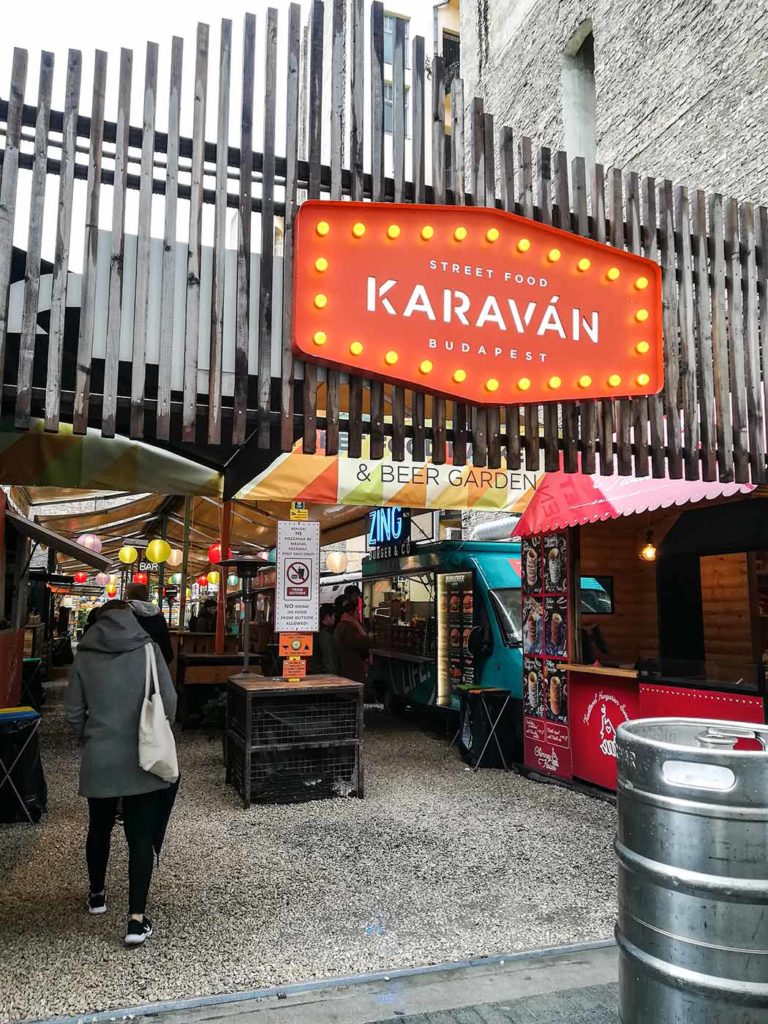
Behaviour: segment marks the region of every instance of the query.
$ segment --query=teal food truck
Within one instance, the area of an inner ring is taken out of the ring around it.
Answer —
[[[522,653],[519,543],[446,540],[416,545],[409,542],[368,546],[373,554],[363,561],[363,611],[366,624],[375,637],[368,685],[389,711],[397,713],[407,704],[434,705],[458,710],[461,688],[499,688],[510,691],[515,701],[522,701]]]

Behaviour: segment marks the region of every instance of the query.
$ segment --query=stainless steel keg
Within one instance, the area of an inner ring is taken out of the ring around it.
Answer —
[[[615,848],[619,859],[617,942],[620,950],[620,1013],[622,1024],[768,1024],[768,727],[705,720],[657,719],[627,722],[618,729],[618,831]]]

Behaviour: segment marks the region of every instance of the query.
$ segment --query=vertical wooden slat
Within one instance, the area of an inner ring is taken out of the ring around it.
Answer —
[[[202,223],[204,176],[204,153],[208,66],[209,26],[200,22],[197,32],[193,118],[189,228],[186,288],[186,305],[182,421],[182,436],[184,441],[194,441],[196,436],[198,358],[200,323],[200,294],[202,259]]]
[[[256,18],[254,14],[245,14],[244,26],[242,79],[238,222],[237,284],[233,429],[233,444],[238,445],[244,442],[247,429],[248,367],[250,327],[251,244],[252,234],[253,126]]]
[[[177,224],[180,114],[183,54],[183,39],[173,36],[171,58],[165,186],[164,228],[162,271],[161,322],[161,341],[159,355],[158,380],[157,419],[156,433],[159,440],[168,440],[170,435],[172,371],[172,359],[175,307],[176,232]]]
[[[632,469],[631,446],[631,407],[629,398],[621,398],[614,404],[618,472],[622,475],[630,475]],[[613,247],[624,250],[625,244],[623,197],[623,179],[621,170],[613,168],[610,175],[611,210],[610,217],[610,242]]]
[[[342,200],[342,161],[344,124],[345,50],[344,0],[333,0],[332,18],[331,65],[331,181],[330,200]],[[337,455],[339,448],[340,416],[340,372],[330,368],[327,373],[326,406],[326,455]]]
[[[393,153],[394,199],[397,204],[403,202],[405,193],[405,148],[406,126],[405,63],[405,20],[398,17],[395,22],[393,65]],[[395,384],[392,388],[392,458],[397,461],[403,460],[405,451],[405,389]]]
[[[556,226],[569,232],[572,228],[568,173],[568,157],[564,151],[557,151],[555,155],[554,168],[555,182]],[[578,435],[579,427],[577,402],[573,401],[562,403],[563,465],[566,472],[578,472]]]
[[[80,51],[69,50],[59,183],[58,208],[50,319],[45,408],[45,430],[57,431],[59,425],[63,347],[65,327],[66,297],[72,215],[77,123],[81,80],[82,60]],[[118,178],[116,161],[115,174],[115,192]]]
[[[37,320],[46,179],[48,135],[54,62],[54,54],[44,51],[41,56],[36,116],[33,171],[30,201],[29,226],[26,256],[23,311],[20,341],[15,416],[15,426],[27,429],[30,421],[33,369],[37,332]],[[0,380],[2,377],[2,365],[0,361]]]
[[[477,206],[486,206],[486,179],[485,118],[483,100],[474,97],[471,110],[471,160],[472,172],[471,181],[472,205]],[[488,416],[485,406],[473,406],[468,409],[471,426],[472,448],[472,461],[474,466],[485,467],[488,459],[487,439],[488,431]]]
[[[648,400],[643,396],[632,399],[631,406],[634,464],[634,476],[639,477],[648,476]],[[625,178],[627,245],[629,251],[637,255],[641,254],[641,211],[640,178],[636,172],[628,172]]]
[[[484,120],[484,143],[485,153],[484,157],[485,173],[485,206],[495,207],[496,203],[495,157],[494,136],[494,119],[492,114],[486,114]],[[499,468],[501,464],[501,410],[499,406],[490,406],[485,410],[487,421],[488,464],[490,468]]]
[[[710,316],[710,293],[706,201],[704,190],[696,190],[692,203],[693,264],[695,296],[696,343],[698,363],[701,466],[703,481],[713,481],[717,479],[715,408],[712,339],[712,326]]]
[[[538,200],[538,219],[545,224],[552,224],[552,169],[551,150],[547,147],[539,147],[537,159]],[[560,464],[559,449],[559,405],[554,402],[544,402],[543,409],[545,468],[548,472],[557,470]]]
[[[694,312],[690,216],[687,187],[676,187],[674,194],[674,217],[678,272],[678,320],[680,343],[680,388],[684,423],[683,454],[686,480],[699,480],[699,437],[698,400],[696,374],[696,345],[694,333]]]
[[[232,21],[222,18],[221,27],[219,66],[218,107],[216,147],[216,175],[214,217],[214,233],[210,344],[209,396],[207,436],[209,444],[221,444],[221,419],[222,367],[224,340],[224,317],[228,152],[230,101],[232,35]]]
[[[664,418],[664,393],[648,397],[650,436],[651,468],[653,478],[663,478],[666,474],[666,440]],[[648,258],[658,262],[659,256],[657,222],[656,187],[655,178],[645,178],[643,184],[643,225],[642,230],[644,254]]]
[[[711,314],[715,401],[717,420],[717,449],[719,473],[721,482],[731,482],[734,477],[733,444],[733,431],[729,387],[729,364],[726,328],[726,301],[723,198],[718,193],[709,196],[711,288]]]
[[[524,136],[519,140],[518,151],[518,172],[520,205],[522,216],[533,220],[534,212],[533,185],[533,168],[532,147],[530,138]],[[535,403],[527,403],[524,408],[524,445],[526,470],[538,471],[540,460],[540,406]]]
[[[613,402],[609,400],[597,402],[596,410],[599,450],[599,458],[600,474],[611,475],[613,471],[613,435],[614,431],[613,420]],[[595,164],[592,194],[592,230],[593,238],[602,244],[606,244],[605,172],[602,164]]]
[[[464,141],[465,137],[464,98],[463,81],[459,78],[454,78],[451,84],[451,183],[453,203],[457,205],[464,205],[466,197]],[[463,466],[467,460],[467,405],[454,401],[452,405],[452,417],[453,437],[452,460],[455,465]]]
[[[762,400],[765,431],[764,444],[764,450],[768,451],[768,207],[759,207],[759,222],[760,254],[758,272],[759,320],[759,336],[761,340],[761,370],[763,385]]]
[[[380,0],[376,0],[371,7],[371,105],[372,201],[381,202],[385,199],[384,166],[384,9]],[[373,380],[370,386],[370,455],[372,459],[382,459],[384,447],[384,389],[381,381]]]
[[[665,404],[668,472],[672,479],[682,478],[682,450],[679,402],[680,374],[679,348],[677,334],[677,291],[673,215],[673,183],[667,179],[658,186],[663,315],[665,366]]]
[[[425,203],[425,95],[424,64],[425,46],[423,37],[417,35],[412,42],[412,92],[412,178],[414,186],[414,202]],[[423,391],[419,390],[413,392],[412,421],[412,460],[422,462],[425,458],[425,396]]]
[[[725,204],[725,253],[726,289],[728,304],[728,342],[730,361],[731,399],[735,482],[740,483],[749,481],[748,432],[745,379],[746,379],[743,322],[743,301],[741,273],[738,202],[730,197]]]
[[[437,204],[444,204],[446,199],[445,136],[445,110],[444,105],[445,95],[443,83],[444,67],[442,55],[434,54],[432,61],[431,119],[432,123],[432,177],[433,201]],[[437,464],[444,464],[446,457],[446,400],[441,397],[432,397],[432,435],[431,460]]]
[[[293,234],[297,192],[299,100],[300,84],[301,8],[298,3],[291,3],[289,11],[289,25],[287,47],[286,147],[285,213],[284,222],[282,317],[281,425],[281,451],[288,452],[292,449],[294,438],[294,363],[291,342],[293,295],[292,273],[293,269]]]
[[[134,316],[133,331],[130,436],[141,438],[144,432],[144,399],[146,368],[146,340],[149,318],[150,254],[153,167],[158,65],[158,45],[149,41],[146,50],[141,162]]]
[[[753,204],[745,202],[740,205],[740,225],[743,297],[743,324],[745,359],[747,412],[749,441],[749,459],[753,483],[762,483],[765,479],[765,457],[763,411],[760,393],[760,359],[758,329],[758,308],[756,263],[755,212]]]
[[[503,127],[501,135],[501,179],[503,191],[502,201],[505,210],[515,213],[515,167],[514,136],[511,128]],[[505,429],[506,437],[505,446],[507,470],[519,470],[521,466],[520,423],[520,406],[515,404],[506,406],[505,411]]]
[[[352,20],[351,31],[351,60],[350,65],[351,95],[350,144],[351,199],[356,202],[364,199],[364,157],[365,47],[364,25],[365,13],[364,0],[352,0],[351,9]],[[360,457],[362,451],[363,381],[359,375],[349,375],[348,455],[353,458]]]
[[[274,254],[274,208],[277,44],[278,14],[276,9],[270,7],[267,12],[265,43],[265,78],[261,204],[261,236],[258,337],[258,442],[260,447],[270,447],[272,322]]]
[[[581,469],[583,473],[594,474],[596,470],[597,417],[598,405],[592,400],[585,400],[580,407],[580,437]],[[587,185],[586,162],[583,157],[576,157],[572,162],[573,216],[573,220],[576,232],[583,237],[589,237],[588,194]]]
[[[13,242],[21,135],[21,127],[27,72],[28,57],[26,49],[14,48],[3,160],[2,175],[0,182],[0,404],[1,406],[5,366],[11,269],[13,254]],[[63,164],[61,170],[63,176],[64,170]]]

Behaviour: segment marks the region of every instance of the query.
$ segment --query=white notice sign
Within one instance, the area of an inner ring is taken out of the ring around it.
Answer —
[[[278,525],[276,560],[277,576],[275,622],[275,632],[317,632],[319,627],[320,535],[319,523],[311,521],[280,521]]]

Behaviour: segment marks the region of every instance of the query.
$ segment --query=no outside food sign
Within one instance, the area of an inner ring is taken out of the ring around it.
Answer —
[[[314,632],[318,630],[320,541],[319,522],[280,521],[278,525],[276,562],[277,570],[275,625],[276,632]]]

